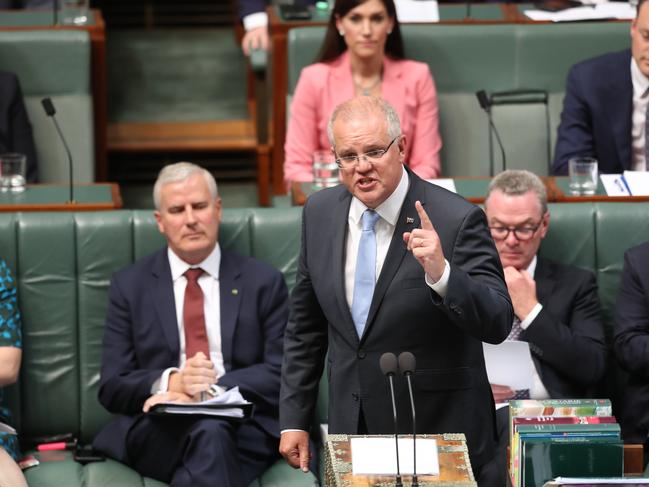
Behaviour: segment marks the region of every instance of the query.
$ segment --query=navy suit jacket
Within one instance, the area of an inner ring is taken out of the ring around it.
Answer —
[[[412,351],[418,363],[413,383],[417,414],[417,431],[421,433],[461,432],[466,434],[471,461],[476,468],[492,458],[496,439],[494,405],[483,358],[482,342],[500,343],[511,330],[513,311],[502,273],[500,261],[487,227],[484,212],[457,195],[426,182],[408,170],[410,183],[382,269],[377,281],[364,333],[359,340],[345,295],[344,272],[348,213],[352,197],[344,186],[319,191],[309,198],[304,208],[301,250],[296,286],[293,292],[291,315],[286,333],[280,407],[281,429],[295,428],[308,430],[316,402],[317,388],[327,353],[327,373],[329,392],[329,433],[356,434],[359,429],[361,408],[369,434],[391,434],[394,430],[390,394],[386,380],[379,367],[380,356],[385,352]],[[421,201],[437,232],[451,269],[446,297],[442,299],[426,284],[423,268],[404,244],[402,234],[420,226],[415,200]],[[412,431],[407,388],[403,377],[395,379],[400,432]]]
[[[29,121],[18,79],[13,73],[5,72],[0,72],[0,153],[9,152],[18,152],[26,155],[27,161],[27,181],[33,183],[38,181],[38,165],[31,125]]]
[[[534,279],[536,283],[537,297],[543,308],[527,329],[522,332],[521,339],[528,342],[536,368],[545,387],[552,398],[569,398],[588,397],[593,394],[593,388],[601,378],[605,369],[606,350],[604,330],[600,312],[600,305],[595,277],[591,272],[571,266],[567,266],[539,257],[537,263]]]
[[[633,90],[630,70],[631,56],[630,49],[618,52],[605,54],[579,63],[572,67],[568,75],[563,110],[557,136],[552,172],[557,175],[568,175],[568,160],[575,156],[591,156],[597,158],[600,173],[619,173],[631,168],[631,126]]]
[[[624,405],[621,424],[625,442],[646,443],[649,430],[649,275],[646,271],[649,265],[649,243],[645,243],[627,250],[625,254],[621,282],[618,293],[615,312],[614,351],[619,364],[629,373],[628,382],[624,391]]]
[[[163,248],[115,274],[111,283],[105,330],[99,396],[99,400],[108,411],[118,416],[97,435],[94,443],[97,448],[122,461],[128,461],[126,450],[126,437],[131,427],[142,414],[142,406],[151,393],[152,386],[166,368],[178,366],[179,352],[179,332],[176,317],[172,279],[166,248]],[[219,281],[220,286],[221,340],[226,374],[219,379],[219,384],[228,388],[238,385],[243,396],[255,404],[255,413],[252,420],[274,437],[279,437],[278,420],[278,405],[283,336],[288,314],[288,294],[281,272],[253,259],[222,250]]]

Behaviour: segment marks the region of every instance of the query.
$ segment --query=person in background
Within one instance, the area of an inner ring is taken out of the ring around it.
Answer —
[[[35,9],[52,8],[54,4],[54,0],[0,0],[0,9],[9,9],[13,8],[16,9],[20,8],[27,9]]]
[[[326,131],[327,122],[336,105],[360,95],[369,95],[383,98],[395,108],[400,120],[405,144],[405,160],[414,173],[425,179],[437,177],[442,173],[439,154],[442,144],[438,129],[438,108],[436,88],[428,66],[422,63],[404,59],[403,43],[393,0],[338,0],[335,4],[327,28],[318,62],[303,69],[297,84],[291,105],[285,147],[284,178],[288,186],[293,181],[313,181],[312,159],[314,151],[330,149]]]
[[[266,8],[269,4],[269,0],[239,0],[238,3],[239,16],[243,24],[245,30],[245,34],[242,40],[242,48],[245,55],[248,56],[252,50],[260,49],[266,51],[269,46],[268,19]],[[293,3],[304,5],[314,4],[316,0],[301,0]]]
[[[549,229],[550,215],[548,210],[546,188],[538,176],[526,170],[508,170],[499,174],[491,181],[485,203],[488,224],[503,266],[505,278],[516,316],[508,340],[528,341],[533,361],[533,387],[529,390],[515,391],[503,384],[490,384],[495,401],[501,404],[516,398],[544,399],[548,398],[561,399],[592,397],[595,386],[602,377],[605,370],[607,350],[595,275],[589,271],[566,265],[538,256],[538,250]],[[506,450],[509,438],[508,423],[509,410],[506,406],[497,410],[499,444],[496,460],[502,473],[502,485],[506,485]],[[513,368],[527,365],[512,363]]]
[[[18,378],[22,355],[22,341],[21,316],[18,308],[16,283],[6,262],[0,258],[0,423],[11,425],[11,413],[3,404],[3,388],[16,382]],[[17,436],[0,430],[0,487],[28,487],[20,468],[17,463],[20,457],[20,450]]]
[[[12,73],[0,71],[0,154],[11,152],[26,154],[27,163],[27,182],[32,183],[38,182],[38,164],[35,146],[32,134],[32,128],[27,114],[19,81],[16,75]]]
[[[649,263],[649,241],[629,249],[625,252],[623,269],[615,307],[614,324],[614,354],[619,364],[628,374],[628,379],[623,390],[623,406],[620,420],[624,442],[644,445],[645,464],[649,458],[649,353],[647,353],[649,345],[649,274],[647,270]]]
[[[166,246],[116,273],[110,284],[98,397],[101,404],[116,417],[95,436],[94,447],[111,457],[127,464],[143,475],[167,482],[173,487],[246,487],[278,459],[278,405],[283,336],[288,314],[288,293],[282,274],[277,270],[257,260],[222,249],[218,242],[222,206],[215,180],[209,172],[193,164],[183,162],[163,167],[154,186],[155,215],[159,230],[167,240]],[[155,404],[168,401],[197,402],[202,392],[211,391],[217,395],[237,386],[241,395],[256,406],[253,418],[240,423],[214,417],[191,416],[173,419],[146,414]]]
[[[597,159],[600,173],[620,173],[626,170],[646,171],[648,162],[647,155],[646,113],[649,102],[649,7],[645,7],[646,0],[639,0],[635,18],[631,24],[631,49],[605,54],[579,63],[572,67],[568,75],[561,121],[558,130],[552,173],[558,175],[568,175],[568,160],[576,156],[590,156]]]

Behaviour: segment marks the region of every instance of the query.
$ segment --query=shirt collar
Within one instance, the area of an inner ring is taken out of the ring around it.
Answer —
[[[168,246],[168,258],[170,266],[172,278],[174,282],[186,272],[191,267],[200,267],[205,272],[217,280],[219,279],[219,274],[221,255],[219,243],[217,242],[212,252],[208,255],[206,259],[197,265],[193,266],[185,262],[174,253],[172,249]]]
[[[631,76],[633,88],[634,91],[637,96],[642,97],[646,96],[646,94],[649,88],[649,78],[642,73],[637,65],[635,59],[631,56]]]
[[[533,279],[534,278],[536,266],[537,266],[537,256],[535,255],[529,265],[526,270],[530,275]]]
[[[393,226],[395,226],[404,201],[407,194],[409,179],[406,170],[402,166],[402,175],[399,183],[397,187],[389,197],[375,209],[381,218]],[[359,225],[362,215],[367,208],[359,199],[353,196],[349,212],[349,218],[357,225]]]

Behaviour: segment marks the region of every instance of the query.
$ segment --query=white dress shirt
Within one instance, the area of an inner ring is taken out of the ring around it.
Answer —
[[[402,206],[408,191],[409,181],[407,172],[404,167],[400,181],[394,192],[383,202],[375,210],[380,216],[375,225],[375,231],[377,243],[376,269],[375,280],[379,278],[390,244]],[[348,215],[348,231],[346,245],[345,276],[345,290],[347,302],[351,310],[354,289],[356,262],[362,231],[362,215],[367,208],[361,201],[353,196]],[[426,283],[442,297],[445,297],[450,271],[450,267],[447,261],[445,270],[438,283],[430,283],[426,275]]]
[[[173,285],[174,298],[179,337],[180,349],[178,360],[178,366],[165,370],[162,376],[152,387],[152,392],[163,392],[168,390],[168,380],[171,373],[182,368],[187,359],[185,352],[185,341],[183,313],[185,292],[187,280],[184,274],[190,267],[200,267],[205,272],[197,279],[204,296],[204,309],[205,323],[209,347],[210,359],[214,365],[217,377],[225,376],[221,339],[220,312],[220,293],[219,274],[221,255],[220,247],[218,242],[214,249],[204,261],[195,266],[191,266],[182,260],[168,247],[168,255]]]
[[[646,171],[645,148],[645,125],[647,105],[649,101],[649,79],[639,69],[636,62],[632,57],[630,66],[633,89],[632,128],[631,138],[632,142],[632,169],[638,171]]]

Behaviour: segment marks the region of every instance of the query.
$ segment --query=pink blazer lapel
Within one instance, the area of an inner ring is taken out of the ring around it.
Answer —
[[[402,122],[403,122],[405,113],[406,85],[404,78],[406,75],[403,71],[402,64],[386,56],[384,59],[384,64],[382,88],[382,97],[394,107]]]

